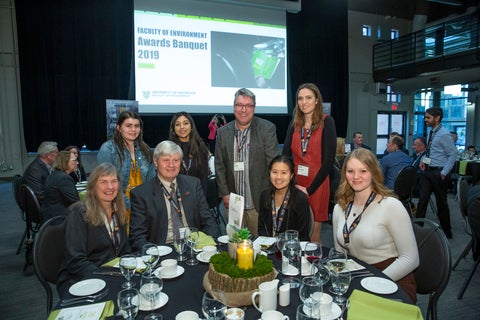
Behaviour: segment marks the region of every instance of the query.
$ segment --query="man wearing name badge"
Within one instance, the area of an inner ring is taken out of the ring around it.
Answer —
[[[426,110],[424,121],[426,125],[431,128],[427,141],[427,146],[426,151],[420,162],[419,166],[424,172],[420,181],[419,190],[420,196],[417,208],[416,217],[421,218],[425,217],[428,204],[432,191],[435,195],[438,213],[437,214],[442,228],[447,238],[452,239],[450,215],[447,199],[447,192],[450,181],[451,171],[456,160],[456,149],[450,132],[442,126],[441,121],[443,117],[443,110],[439,107],[432,107]]]
[[[218,225],[209,210],[200,180],[195,177],[179,174],[183,156],[182,150],[176,143],[167,140],[158,144],[154,150],[153,161],[157,171],[157,177],[131,190],[130,244],[133,250],[141,250],[144,244],[149,243],[161,244],[172,243],[175,232],[182,227],[194,227],[206,233],[215,238],[220,235]]]
[[[229,196],[231,192],[244,196],[244,204],[243,225],[248,228],[254,236],[258,235],[258,213],[260,206],[260,194],[270,186],[268,167],[270,162],[279,152],[278,142],[276,134],[276,128],[274,124],[264,119],[254,116],[256,104],[255,96],[249,89],[243,88],[234,93],[234,120],[218,129],[215,150],[215,167],[219,194],[226,208],[229,208]]]

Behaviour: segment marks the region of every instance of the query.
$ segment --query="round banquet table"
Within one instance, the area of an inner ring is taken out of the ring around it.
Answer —
[[[201,308],[202,298],[204,293],[203,282],[204,275],[208,270],[208,264],[200,262],[194,266],[186,265],[184,261],[177,264],[185,269],[184,274],[172,279],[163,279],[163,291],[169,298],[167,303],[154,312],[162,314],[165,320],[173,320],[178,313],[185,310],[192,310],[198,313],[202,319],[203,317]],[[109,289],[108,295],[98,302],[112,300],[115,304],[115,314],[118,310],[116,299],[116,295],[122,289],[121,286],[125,280],[120,274],[118,268],[101,268],[101,271],[110,272],[114,271],[115,275],[99,274],[92,274],[92,278],[97,278],[105,280]],[[298,293],[298,288],[290,290],[290,303],[287,307],[282,307],[277,304],[277,310],[290,317],[292,320],[296,318],[296,308],[301,302]],[[379,296],[404,302],[411,303],[410,299],[400,287],[394,294],[376,294]],[[255,320],[260,318],[261,313],[251,305],[246,307],[245,316],[245,320]],[[360,284],[362,277],[358,277],[352,279],[349,289],[346,295],[348,297],[354,289],[366,291]],[[355,259],[360,264],[376,276],[389,279],[385,275],[378,270],[363,262]],[[281,261],[273,255],[268,255],[273,261],[276,269],[280,271]],[[164,259],[178,257],[174,249],[171,253],[160,258],[160,262]],[[136,319],[142,320],[150,311],[140,311]],[[140,276],[135,276],[132,281],[135,283],[135,287],[139,289]],[[324,287],[325,292],[330,294],[327,289],[331,286],[329,281]],[[219,245],[219,250],[223,251],[227,250],[226,245]],[[323,248],[324,255],[328,252],[328,248]],[[69,298],[74,297],[67,294],[62,298]],[[107,319],[123,319],[120,317],[111,317]],[[53,309],[60,309],[59,304]],[[281,273],[278,276],[281,281]]]

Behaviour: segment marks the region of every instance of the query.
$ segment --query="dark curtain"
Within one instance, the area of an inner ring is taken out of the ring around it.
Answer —
[[[56,140],[62,148],[68,144],[85,145],[91,150],[97,150],[106,137],[105,99],[135,99],[132,95],[134,78],[133,73],[133,0],[111,0],[107,1],[89,0],[15,0],[16,5],[24,129],[27,151],[35,151],[42,140]],[[303,82],[314,82],[320,87],[324,101],[332,102],[332,114],[335,119],[339,136],[345,136],[348,110],[348,63],[347,0],[326,1],[302,0],[302,11],[296,14],[287,14],[289,65],[289,115],[260,115],[276,124],[278,141],[282,144],[295,102],[295,90]],[[171,119],[170,115],[142,116],[144,123],[144,139],[152,147],[167,137]],[[202,137],[208,137],[208,123],[212,115],[194,115],[196,125]],[[227,114],[227,120],[233,120],[232,114]]]

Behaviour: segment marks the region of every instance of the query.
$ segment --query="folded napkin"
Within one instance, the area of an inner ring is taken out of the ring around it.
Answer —
[[[105,319],[108,317],[113,316],[115,304],[112,300],[108,301],[94,304],[89,304],[82,306],[71,307],[52,311],[48,317],[48,320],[78,319],[93,320],[100,320]]]
[[[421,311],[418,306],[401,302],[399,302],[384,298],[369,293],[354,289],[349,298],[350,306],[348,310],[348,320],[386,320],[384,319],[393,320],[424,320]]]
[[[103,264],[103,265],[100,266],[102,267],[119,268],[119,265],[120,257],[117,257],[112,260]],[[137,257],[137,263],[136,272],[138,273],[142,273],[146,268],[146,266],[143,261],[141,257]]]
[[[208,235],[201,231],[199,231],[199,238],[196,246],[196,250],[202,250],[204,246],[211,245],[215,246],[217,245],[213,238],[209,235]]]
[[[351,259],[348,259],[346,264],[345,269],[351,272],[351,271],[355,271],[364,269],[366,268],[355,261]]]

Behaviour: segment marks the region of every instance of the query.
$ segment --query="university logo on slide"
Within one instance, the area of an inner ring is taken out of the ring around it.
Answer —
[[[146,100],[147,99],[150,97],[150,91],[142,91],[143,96]]]

